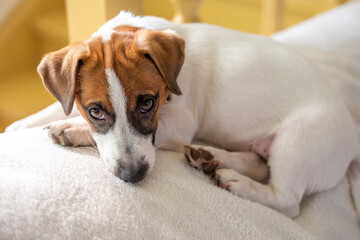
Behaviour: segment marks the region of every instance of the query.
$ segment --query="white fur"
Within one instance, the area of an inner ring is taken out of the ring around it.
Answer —
[[[275,136],[270,144],[268,162],[271,172],[270,184],[264,185],[228,169],[216,171],[221,181],[235,194],[261,203],[293,217],[299,213],[299,204],[304,195],[328,189],[335,186],[345,174],[349,165],[359,152],[357,128],[354,118],[360,114],[360,108],[349,107],[353,103],[343,90],[351,88],[353,92],[360,93],[360,85],[353,80],[342,82],[335,78],[341,75],[342,69],[334,69],[337,74],[326,72],[327,68],[281,44],[267,38],[204,24],[175,25],[163,19],[154,17],[134,17],[130,14],[122,12],[103,26],[92,36],[101,36],[106,40],[113,27],[123,24],[144,27],[155,30],[172,29],[186,41],[185,61],[177,81],[184,95],[174,96],[161,110],[155,145],[178,150],[195,140],[201,140],[211,142],[222,148],[234,151],[244,151],[251,143]],[[122,115],[123,119],[117,119],[116,125],[113,131],[105,136],[94,135],[103,156],[113,153],[115,158],[121,157],[122,151],[114,154],[113,149],[127,142],[135,143],[137,148],[149,140],[135,137],[131,133],[124,111],[125,101],[117,76],[112,72],[107,72],[111,91],[112,101],[118,114]],[[140,151],[149,151],[149,159],[154,157],[152,148]],[[114,163],[110,161],[112,168]]]
[[[155,161],[155,150],[152,144],[151,137],[138,134],[133,130],[128,121],[126,111],[126,98],[118,77],[113,69],[107,69],[106,74],[109,86],[109,92],[110,100],[114,109],[116,117],[114,125],[108,132],[104,134],[94,133],[93,136],[97,144],[100,154],[107,164],[110,171],[114,173],[117,171],[120,165],[139,164],[135,161],[140,158],[143,153],[145,157],[145,162],[149,164],[149,169],[148,173],[150,173]],[[133,150],[130,157],[126,151],[126,147],[131,147]]]

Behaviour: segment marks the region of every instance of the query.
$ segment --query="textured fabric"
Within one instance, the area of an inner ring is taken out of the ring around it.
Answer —
[[[300,216],[294,220],[288,218],[262,205],[237,197],[226,191],[217,187],[205,175],[187,165],[182,154],[169,152],[157,151],[155,167],[151,175],[139,184],[128,184],[110,174],[94,149],[90,148],[67,148],[52,144],[41,127],[10,133],[0,134],[0,239],[268,239],[360,239],[360,232],[349,192],[347,177],[333,189],[305,198],[302,203]],[[355,2],[339,8],[275,35],[274,39],[296,47],[310,47],[326,52],[341,54],[348,58],[360,59],[358,50],[360,35],[359,2]]]
[[[267,207],[239,198],[224,190],[215,186],[207,177],[189,166],[181,154],[158,151],[156,164],[150,176],[139,184],[128,184],[113,176],[106,168],[95,150],[88,148],[66,148],[51,143],[43,130],[38,128],[0,135],[0,233],[1,239],[181,239],[360,239],[360,233],[356,225],[356,218],[349,194],[349,186],[346,179],[334,189],[308,198],[303,203],[301,216],[294,221]]]

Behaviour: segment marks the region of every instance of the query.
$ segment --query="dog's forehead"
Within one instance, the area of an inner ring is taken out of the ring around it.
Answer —
[[[119,55],[125,54],[129,58],[134,58],[138,57],[136,51],[132,51],[132,45],[135,34],[138,29],[134,27],[128,26],[118,26],[110,31],[100,34],[94,34],[86,43],[89,48],[89,55],[91,59],[99,64],[103,65],[105,69],[113,68],[115,57],[119,58]]]
[[[134,42],[136,37],[135,35],[139,28],[128,26],[120,26],[116,28],[115,27],[110,39],[105,41],[100,38],[95,43],[90,43],[90,53],[94,52],[94,55],[97,55],[96,61],[102,61],[103,71],[113,70],[115,73],[122,87],[127,100],[127,104],[132,108],[134,107],[136,98],[140,95],[150,94],[151,95],[156,95],[160,88],[165,88],[165,83],[156,67],[138,48]]]
[[[101,67],[104,72],[108,69],[114,69],[124,87],[130,82],[135,85],[140,81],[142,85],[147,85],[144,81],[153,79],[155,75],[160,75],[154,64],[150,61],[148,57],[143,54],[136,44],[136,33],[140,28],[125,25],[123,26],[119,26],[113,29],[110,39],[109,37],[103,38],[103,36],[92,37],[87,43],[89,47],[90,62],[95,62]],[[153,74],[150,79],[149,74]]]
[[[79,82],[77,89],[79,93],[77,96],[82,105],[88,106],[92,103],[97,102],[102,102],[109,111],[115,115],[124,115],[129,111],[136,107],[139,96],[148,94],[154,96],[166,89],[166,85],[156,67],[149,59],[142,55],[133,43],[135,37],[136,29],[132,27],[126,26],[119,28],[122,31],[114,32],[111,36],[111,38],[104,41],[101,36],[95,38],[91,38],[87,43],[89,50],[89,57],[81,68]],[[122,109],[120,114],[119,108]]]

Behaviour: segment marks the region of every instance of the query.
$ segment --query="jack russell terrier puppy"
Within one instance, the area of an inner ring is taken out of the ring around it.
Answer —
[[[359,146],[360,100],[360,81],[353,80],[350,75],[343,74],[344,80],[338,78],[340,74],[329,74],[313,60],[287,47],[268,38],[205,24],[192,24],[176,25],[158,17],[136,17],[129,13],[123,12],[105,24],[84,43],[72,44],[58,51],[45,55],[37,69],[46,88],[59,102],[36,114],[12,124],[6,131],[45,124],[49,135],[55,143],[66,146],[86,146],[95,141],[100,154],[113,174],[128,182],[137,183],[150,173],[154,165],[156,148],[185,152],[185,156],[191,165],[207,173],[214,174],[219,185],[237,195],[268,206],[292,217],[299,215],[299,204],[304,196],[334,187],[349,172],[356,204],[359,210],[360,190],[360,150]],[[195,140],[209,143],[213,146],[191,145]],[[78,111],[72,108],[75,102]]]

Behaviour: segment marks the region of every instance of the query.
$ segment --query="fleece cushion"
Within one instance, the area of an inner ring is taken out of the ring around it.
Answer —
[[[214,185],[209,178],[187,164],[182,154],[157,150],[154,169],[148,178],[137,184],[129,184],[109,173],[95,148],[70,148],[52,144],[45,131],[40,128],[34,128],[0,135],[0,239],[360,239],[360,231],[356,224],[356,217],[351,201],[347,179],[344,179],[335,189],[308,197],[303,201],[301,215],[294,221],[271,209],[256,203],[238,197]]]
[[[290,219],[267,207],[236,196],[214,185],[209,178],[187,164],[182,154],[157,150],[154,169],[148,178],[137,184],[126,183],[108,172],[96,149],[62,147],[51,143],[46,134],[41,128],[34,128],[0,135],[0,239],[268,239],[360,239],[360,231],[350,194],[349,184],[346,177],[333,189],[306,197],[302,202],[300,215],[295,219]],[[320,51],[336,54],[360,62],[359,44],[360,40],[360,2],[356,1],[314,18],[273,36],[276,40],[297,48],[314,48]]]

